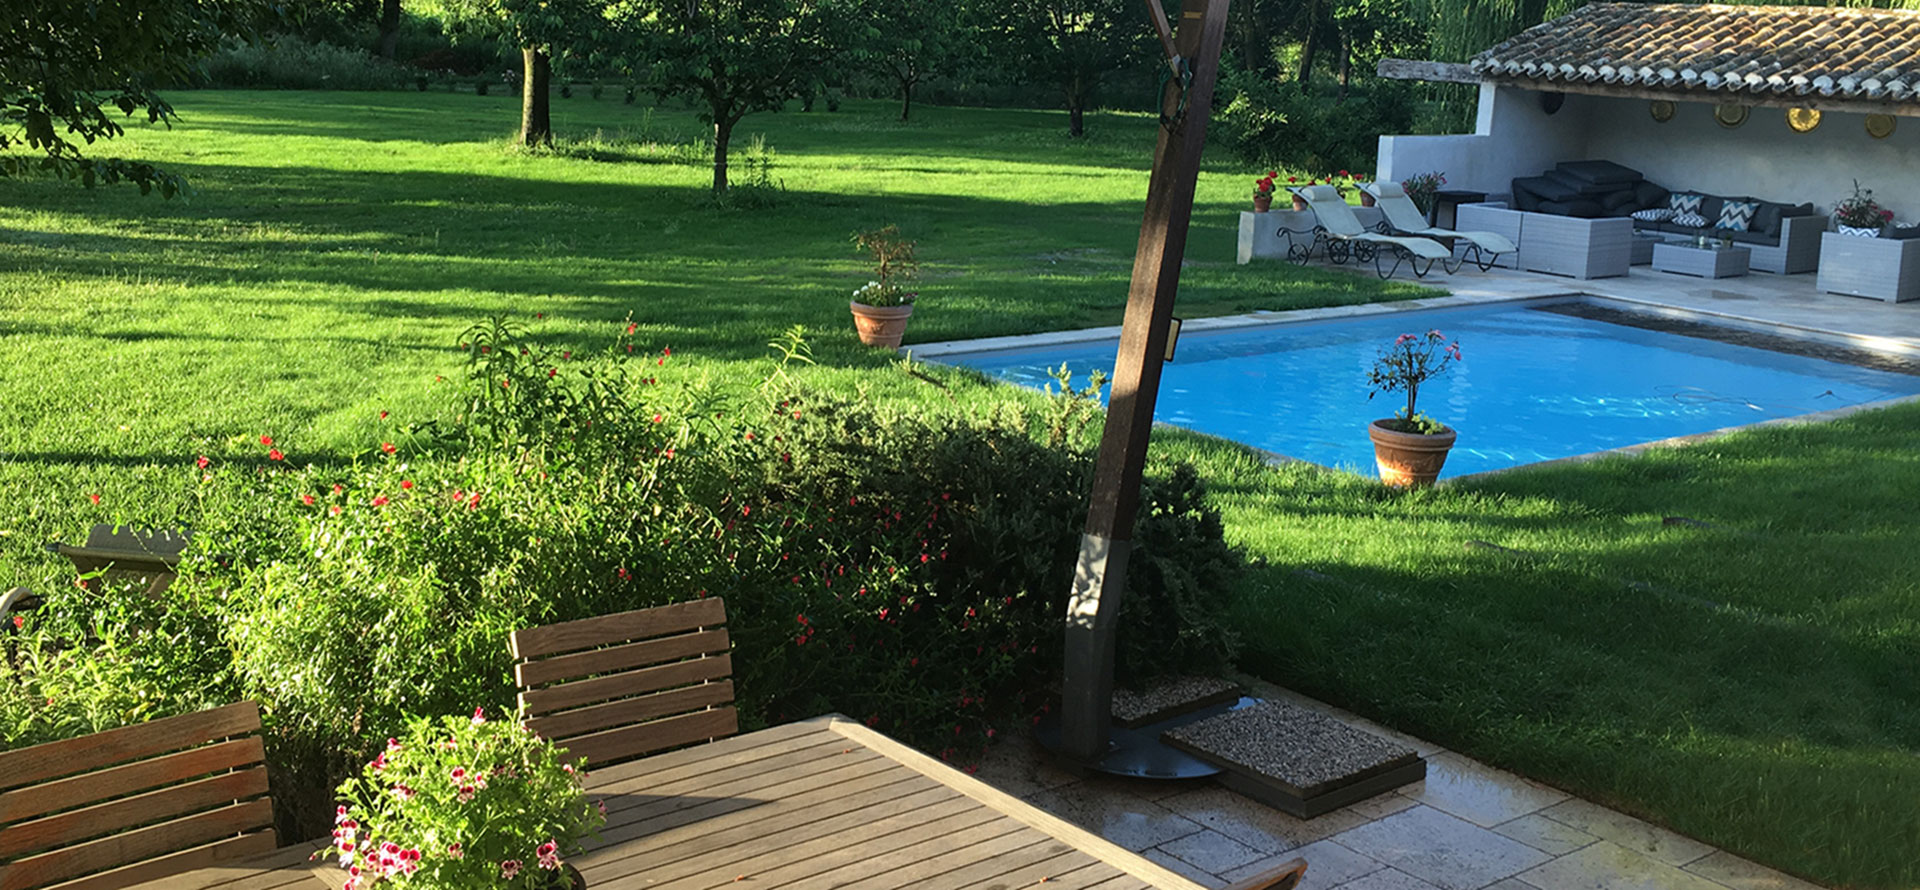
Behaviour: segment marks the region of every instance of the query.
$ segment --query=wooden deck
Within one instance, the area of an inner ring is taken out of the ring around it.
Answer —
[[[742,886],[761,888],[971,888],[1012,890],[1019,887],[1200,890],[1200,885],[845,718],[823,717],[595,771],[588,788],[608,806],[609,822],[587,852],[573,860],[592,890],[688,890]],[[345,874],[329,864],[307,865],[299,860],[305,846],[256,863],[198,871],[142,886],[143,890],[336,890]]]

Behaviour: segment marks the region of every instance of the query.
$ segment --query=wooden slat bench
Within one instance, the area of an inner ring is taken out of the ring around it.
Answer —
[[[57,887],[61,890],[113,890],[226,861],[268,853],[277,846],[257,706],[250,701],[219,708],[0,753],[0,877],[0,890]]]
[[[146,585],[149,593],[156,595],[164,591],[176,575],[180,558],[188,543],[188,535],[182,531],[142,529],[98,524],[91,529],[85,544],[78,546],[55,544],[52,548],[70,560],[83,578],[82,586],[97,593],[105,581],[127,581]]]
[[[520,630],[509,636],[520,702],[534,731],[598,766],[733,735],[737,729],[724,601],[713,598]]]

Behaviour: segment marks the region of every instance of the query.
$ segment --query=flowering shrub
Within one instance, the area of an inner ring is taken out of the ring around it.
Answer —
[[[1417,174],[1402,181],[1401,185],[1409,197],[1423,213],[1432,214],[1436,193],[1447,181],[1443,172],[1433,171],[1427,173]]]
[[[1274,190],[1275,182],[1278,172],[1270,170],[1266,175],[1257,179],[1255,183],[1254,197],[1271,196]]]
[[[886,307],[909,305],[915,301],[917,293],[906,290],[900,283],[909,279],[917,272],[918,264],[915,255],[916,243],[902,238],[897,226],[889,225],[879,229],[857,233],[852,239],[859,249],[872,255],[875,265],[874,270],[875,278],[854,292],[853,301],[869,306]]]
[[[1374,388],[1368,398],[1379,393],[1404,391],[1407,395],[1406,408],[1385,426],[1401,432],[1435,434],[1446,431],[1446,426],[1433,418],[1418,413],[1416,405],[1419,388],[1425,382],[1446,372],[1453,362],[1461,361],[1461,351],[1457,341],[1449,343],[1441,332],[1435,328],[1422,335],[1407,333],[1399,335],[1391,346],[1383,348],[1369,374],[1368,381]]]
[[[582,787],[585,777],[584,760],[569,764],[519,720],[488,720],[480,707],[471,716],[411,720],[402,739],[388,739],[386,746],[358,775],[343,781],[329,850],[350,873],[344,890],[365,890],[384,881],[439,890],[491,887],[542,889],[570,887],[563,857],[580,852],[580,840],[604,823],[604,804],[589,802]]]
[[[1883,208],[1873,199],[1871,190],[1861,188],[1855,179],[1853,194],[1835,205],[1833,216],[1839,224],[1857,228],[1880,228],[1894,218],[1893,212]]]

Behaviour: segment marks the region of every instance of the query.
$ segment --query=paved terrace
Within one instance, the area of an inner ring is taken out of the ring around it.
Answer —
[[[1408,744],[1429,760],[1427,779],[1310,820],[1297,819],[1202,780],[1160,781],[1103,776],[1077,777],[1063,770],[1029,738],[1015,738],[990,750],[978,777],[1208,886],[1220,887],[1300,856],[1310,863],[1302,890],[1776,890],[1813,890],[1815,886],[1640,820],[1489,766],[1283,689],[1255,684],[1254,695],[1297,703]]]

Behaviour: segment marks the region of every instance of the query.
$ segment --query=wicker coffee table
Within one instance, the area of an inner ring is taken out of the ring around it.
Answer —
[[[1667,242],[1654,245],[1651,262],[1653,270],[1713,279],[1748,275],[1751,253],[1747,248],[1738,246],[1725,247],[1715,244],[1703,247],[1692,244]]]

